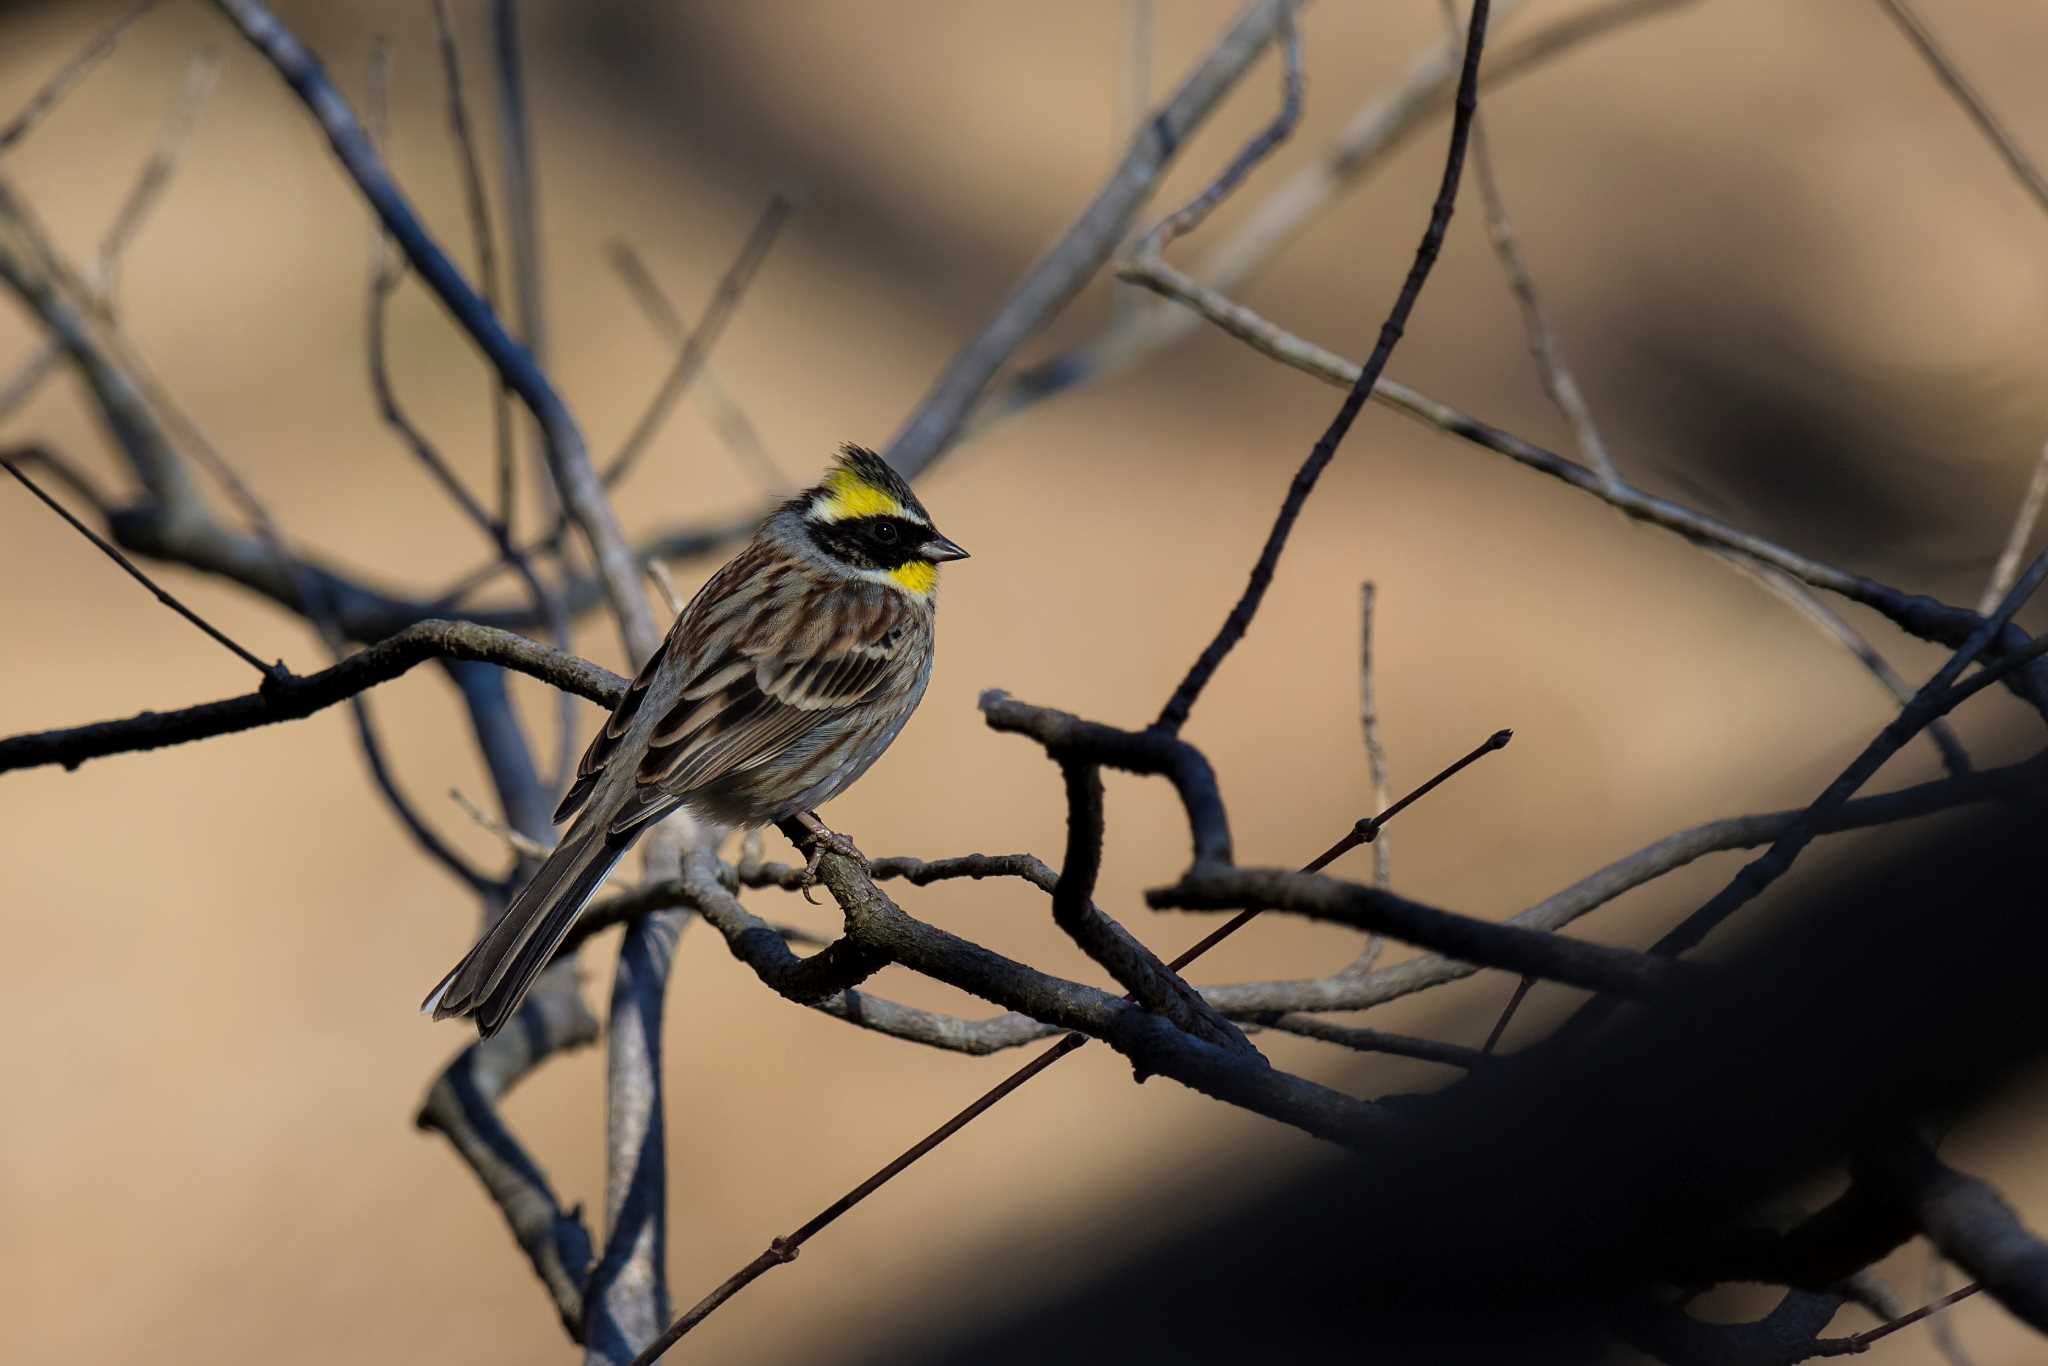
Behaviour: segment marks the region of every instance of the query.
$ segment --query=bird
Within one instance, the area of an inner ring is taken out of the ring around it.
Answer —
[[[497,920],[423,1001],[434,1020],[468,1015],[487,1039],[510,1019],[595,892],[641,833],[678,808],[720,826],[743,830],[794,819],[809,836],[808,879],[828,848],[860,857],[851,841],[827,828],[815,810],[858,780],[895,740],[924,696],[933,661],[938,564],[968,558],[968,552],[941,533],[905,479],[872,450],[848,443],[819,483],[779,505],[685,606],[585,751],[553,820],[570,822],[559,842]]]

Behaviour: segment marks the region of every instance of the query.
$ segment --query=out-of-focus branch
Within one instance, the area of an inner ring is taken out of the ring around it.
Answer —
[[[707,360],[700,369],[692,389],[710,413],[712,424],[737,462],[748,469],[769,497],[782,497],[793,486],[745,409],[730,395],[718,371]],[[664,342],[677,349],[687,345],[691,330],[640,253],[629,243],[619,239],[609,245],[607,256],[631,297],[637,302]]]
[[[1802,583],[1774,567],[1733,552],[1711,550],[1716,557],[1765,588],[1847,651],[1898,706],[1910,703],[1914,689],[1864,635]],[[1936,719],[1925,729],[1928,739],[1952,774],[1968,772],[1972,763],[1955,730],[1945,719]]]
[[[2044,443],[2018,507],[2005,545],[1995,565],[1978,607],[1979,614],[1989,614],[2010,588],[2019,570],[2021,559],[2037,524],[2044,500],[2048,500],[2048,441]]]
[[[54,73],[31,97],[25,106],[0,127],[0,155],[5,153],[30,134],[93,69],[112,52],[129,29],[155,6],[156,0],[142,0],[122,15]]]
[[[1608,495],[1625,495],[1630,491],[1616,465],[1568,361],[1561,338],[1549,319],[1513,224],[1494,166],[1483,113],[1475,115],[1472,144],[1475,178],[1482,194],[1491,242],[1520,312],[1525,337],[1548,396],[1570,428],[1581,459],[1598,474]],[[1911,691],[1872,644],[1800,583],[1771,566],[1728,553],[1722,558],[1752,576],[1850,652],[1901,705],[1911,700]],[[1929,727],[1929,737],[1952,772],[1962,773],[1971,766],[1962,746],[1945,722]],[[1446,24],[1454,41],[1461,30],[1455,0],[1441,0]],[[1512,1003],[1494,1032],[1497,1038],[1513,1014]]]
[[[2048,1244],[2027,1229],[2012,1208],[1989,1183],[1946,1166],[1922,1141],[1909,1137],[1867,1155],[1857,1168],[1861,1179],[1874,1180],[1913,1217],[1945,1258],[1966,1272],[2008,1310],[2040,1332],[2048,1333]]]
[[[56,764],[71,769],[93,758],[160,748],[302,718],[390,680],[431,659],[471,660],[499,665],[609,707],[623,694],[626,681],[598,666],[512,633],[475,623],[428,620],[348,656],[326,670],[271,682],[256,693],[167,712],[146,711],[130,718],[0,739],[0,772]]]
[[[1877,0],[1880,5],[1905,34],[1942,83],[1948,89],[2004,161],[2016,179],[2041,208],[2048,212],[2048,182],[1957,64],[1942,48],[1930,29],[1906,0]]]
[[[608,487],[623,479],[660,429],[675,406],[699,376],[710,353],[734,314],[790,213],[790,200],[778,193],[771,196],[741,248],[725,272],[697,324],[684,336],[674,361],[602,476]]]
[[[726,272],[698,324],[681,338],[677,356],[613,459],[605,466],[601,478],[605,488],[615,487],[631,469],[678,402],[699,378],[711,350],[731,318],[790,212],[789,200],[778,194],[772,197]],[[468,572],[444,593],[442,601],[456,601],[490,580],[501,565],[493,563]],[[566,535],[570,524],[565,515],[524,551],[529,555],[555,550]]]
[[[985,327],[949,364],[888,448],[887,459],[906,478],[918,475],[954,443],[967,416],[995,374],[1034,333],[1076,295],[1117,247],[1154,186],[1189,138],[1275,35],[1295,0],[1256,0],[1155,114],[1147,120],[1106,183],[1058,242],[1034,265]]]
[[[390,371],[387,336],[390,303],[404,276],[387,235],[377,228],[374,233],[366,338],[370,384],[380,415],[470,521],[496,549],[500,561],[518,575],[537,616],[557,649],[569,649],[569,612],[561,596],[542,579],[529,556],[515,541],[505,511],[510,508],[512,436],[503,382],[494,380],[493,393],[499,410],[500,515],[488,514],[402,405]],[[390,63],[388,50],[381,42],[372,46],[368,107],[373,143],[388,146],[387,112]],[[565,772],[575,759],[574,702],[563,693],[558,702],[558,771]],[[495,269],[480,181],[473,188],[472,214],[478,216],[479,251],[487,263],[484,273],[489,290]],[[451,99],[460,110],[459,77],[453,73],[453,39],[443,1],[435,7],[450,68]],[[477,179],[466,116],[456,113],[456,138],[472,179]]]
[[[1463,40],[1437,44],[1414,61],[1406,78],[1394,89],[1367,102],[1315,160],[1250,209],[1241,223],[1204,253],[1193,273],[1227,290],[1256,275],[1319,214],[1364,180],[1429,119],[1449,109]],[[978,430],[1075,386],[1101,380],[1186,337],[1200,324],[1182,311],[1163,302],[1151,308],[1129,309],[1100,335],[1018,373],[991,392],[970,417],[969,430]],[[1498,49],[1482,76],[1482,89],[1493,89],[1588,41],[1693,0],[1611,0],[1607,4],[1564,17]],[[1519,0],[1495,4],[1489,35],[1519,9]]]
[[[659,633],[641,590],[637,564],[589,459],[587,444],[573,415],[529,351],[513,338],[440,248],[388,174],[356,115],[307,48],[258,0],[214,0],[256,49],[271,62],[321,127],[341,164],[420,277],[527,407],[543,431],[549,462],[565,507],[590,546],[605,593],[634,662],[649,656],[658,643]]]
[[[1291,7],[1282,9],[1279,24],[1283,69],[1283,103],[1272,120],[1246,144],[1217,177],[1181,208],[1165,217],[1136,243],[1132,254],[1142,257],[1157,255],[1175,241],[1197,229],[1216,206],[1238,189],[1251,172],[1289,138],[1299,122],[1304,102],[1305,80],[1302,44]]]
[[[1225,910],[1258,908],[1282,911],[1380,933],[1472,963],[1507,969],[1516,973],[1634,997],[1651,995],[1678,979],[1663,962],[1642,954],[1442,911],[1377,888],[1344,882],[1335,878],[1276,869],[1197,868],[1172,885],[1147,891],[1146,900],[1154,909]]]
[[[1367,401],[1402,335],[1414,307],[1436,261],[1454,209],[1476,104],[1477,83],[1490,0],[1474,0],[1448,149],[1435,202],[1412,265],[1363,368],[1326,429],[1296,473],[1240,597],[1160,713],[1155,729],[1176,735],[1211,678],[1249,628],[1260,607],[1300,511]]]
[[[1309,1015],[1283,1014],[1261,1020],[1264,1027],[1338,1045],[1359,1051],[1380,1053],[1439,1063],[1467,1070],[1483,1067],[1492,1060],[1485,1052],[1453,1044],[1373,1029],[1338,1025]]]
[[[1809,559],[1764,538],[1675,503],[1626,486],[1619,490],[1608,489],[1595,471],[1402,384],[1382,378],[1374,389],[1374,399],[1431,427],[1497,453],[1601,499],[1635,519],[1657,525],[1702,545],[1733,551],[1809,584],[1872,608],[1915,637],[1955,648],[1984,620],[1980,614]],[[1156,261],[1121,266],[1119,276],[1184,304],[1264,355],[1339,387],[1355,385],[1362,369],[1355,363],[1295,335],[1165,263]],[[2048,713],[2048,677],[2038,670],[2025,671],[2015,688],[2037,709]],[[2000,654],[2024,647],[2026,636],[2009,626],[1995,643]]]
[[[571,986],[568,991],[538,989],[528,997],[512,1027],[469,1046],[435,1079],[415,1120],[421,1129],[442,1133],[485,1186],[553,1300],[571,1340],[582,1341],[584,1317],[583,1287],[594,1258],[592,1238],[577,1209],[564,1209],[545,1176],[499,1117],[496,1106],[515,1083],[548,1057],[595,1043],[599,1027]]]
[[[208,46],[195,54],[188,66],[185,80],[149,155],[104,235],[87,273],[87,281],[107,314],[113,315],[117,290],[119,265],[123,254],[162,197],[196,128],[198,116],[216,86],[223,60],[218,50]]]
[[[1679,831],[1615,861],[1508,919],[1506,925],[1555,932],[1633,890],[1713,853],[1770,845],[1804,816],[1804,811],[1783,811],[1721,819]],[[1205,996],[1234,1018],[1243,1019],[1267,1011],[1358,1011],[1471,976],[1478,969],[1454,959],[1432,953],[1361,975],[1242,983],[1205,989]],[[1832,833],[1889,824],[1994,800],[2039,800],[2048,787],[2048,758],[1918,785],[1879,796],[1854,799],[1816,824],[1821,833]]]
[[[1869,778],[1932,719],[1947,712],[1976,691],[1967,685],[1957,686],[1958,677],[1995,638],[2048,575],[2048,551],[2034,560],[1996,609],[1915,696],[1894,721],[1886,727],[1775,842],[1765,854],[1742,869],[1723,890],[1658,942],[1653,951],[1671,956],[1687,952],[1743,905],[1754,899],[1787,870],[1818,833],[1823,822],[1838,813]],[[2037,657],[2048,645],[2046,636],[2007,660],[2015,663],[2030,652]]]
[[[465,96],[460,50],[450,0],[435,0],[433,11],[446,89],[450,131],[462,177],[466,209],[477,259],[477,275],[483,299],[494,314],[502,312],[498,259],[487,194]],[[493,375],[491,390],[494,442],[497,459],[497,496],[495,522],[509,532],[514,511],[515,461],[509,392],[502,376]]]

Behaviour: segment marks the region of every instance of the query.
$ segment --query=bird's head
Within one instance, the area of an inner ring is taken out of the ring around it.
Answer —
[[[810,539],[826,556],[863,577],[885,581],[914,596],[927,597],[936,589],[937,563],[968,558],[968,552],[939,532],[909,484],[874,451],[851,444],[842,447],[836,463],[820,482],[794,500]]]

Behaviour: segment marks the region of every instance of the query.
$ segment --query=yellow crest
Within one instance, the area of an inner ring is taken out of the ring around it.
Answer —
[[[834,522],[872,516],[907,517],[907,511],[894,495],[868,481],[851,468],[841,467],[833,471],[825,480],[824,487],[826,496],[814,510],[819,520]]]

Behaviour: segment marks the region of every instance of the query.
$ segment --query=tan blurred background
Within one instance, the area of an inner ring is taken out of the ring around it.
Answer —
[[[0,780],[6,859],[0,1034],[0,1357],[15,1361],[564,1361],[572,1351],[496,1211],[444,1144],[409,1127],[422,1088],[466,1037],[413,1007],[474,931],[475,904],[418,855],[370,787],[339,709],[297,725]],[[2048,224],[1870,0],[1703,0],[1586,47],[1489,100],[1494,149],[1527,252],[1609,441],[1631,478],[1888,581],[1974,603],[2048,423]],[[1397,885],[1441,905],[1503,916],[1681,824],[1805,801],[1887,718],[1887,700],[1851,660],[1755,585],[1669,535],[1382,410],[1366,413],[1307,511],[1264,613],[1189,727],[1220,770],[1245,861],[1300,862],[1367,810],[1356,666],[1359,581],[1380,584],[1379,694],[1398,787],[1508,724],[1515,746],[1402,820],[1392,834]],[[840,439],[884,443],[947,358],[1089,196],[1115,156],[1126,9],[1109,3],[533,4],[527,10],[557,377],[601,451],[617,443],[667,358],[603,262],[608,240],[631,240],[693,313],[772,189],[802,204],[715,360],[789,472],[806,479]],[[1338,395],[1207,331],[1128,374],[1045,405],[976,439],[932,471],[925,499],[976,558],[946,575],[941,655],[925,708],[884,763],[828,814],[873,854],[1060,849],[1056,776],[1033,746],[986,731],[973,700],[988,685],[1120,723],[1148,719],[1235,594],[1286,482]],[[127,259],[122,312],[136,345],[298,541],[382,581],[426,589],[484,549],[375,418],[362,362],[368,219],[301,109],[206,5],[170,4],[0,167],[80,259],[121,197],[197,47],[222,46],[227,70],[167,200]],[[714,1318],[689,1345],[694,1362],[812,1363],[1057,1284],[1313,1152],[1311,1141],[1087,1051],[985,1119]],[[770,995],[701,926],[684,937],[668,1021],[673,1291],[685,1304],[1022,1059],[945,1056],[853,1030]],[[248,675],[22,496],[0,490],[1,734],[78,723],[242,692]],[[1309,338],[1362,355],[1420,233],[1445,134],[1440,120],[1323,217],[1244,297]],[[1531,368],[1472,200],[1390,373],[1561,451],[1571,447]],[[357,97],[373,34],[397,49],[395,166],[442,239],[469,260],[425,2],[278,7]],[[1323,0],[1305,19],[1310,101],[1297,137],[1189,247],[1224,233],[1440,34],[1434,0]],[[491,467],[483,370],[431,301],[409,285],[394,313],[394,363],[412,410],[479,489]],[[490,791],[450,688],[424,669],[375,696],[401,779],[452,840],[487,861],[499,851],[444,795]],[[2048,157],[2048,12],[1999,0],[1925,0],[1925,10],[2028,146]],[[602,1205],[602,1055],[551,1062],[511,1098],[509,1117],[567,1200]],[[754,489],[693,407],[674,420],[620,501],[638,531],[750,506]],[[1143,911],[1137,893],[1180,868],[1186,839],[1163,785],[1113,779],[1104,903],[1165,949],[1201,927]],[[1096,978],[1033,897],[992,884],[904,892],[910,910],[1051,969]],[[97,2],[0,5],[0,110],[11,110],[115,11]],[[1353,952],[1347,937],[1272,918],[1202,963],[1200,981],[1321,973]],[[164,581],[260,654],[317,667],[309,632],[231,586],[170,569]],[[2026,1097],[1949,1149],[2048,1222]],[[1158,204],[1192,194],[1274,107],[1278,71],[1269,55],[1183,155]],[[0,430],[49,442],[127,487],[68,376]],[[1368,1095],[1439,1079],[1430,1068],[1266,1036],[1275,1061]],[[1475,1043],[1512,984],[1486,975],[1370,1017]],[[1586,935],[1639,943],[1734,866],[1714,859],[1581,924]],[[1160,6],[1154,81],[1174,83],[1235,12],[1221,0]],[[1982,1297],[1956,1313],[1979,1362],[2037,1360],[2040,1346]],[[1985,763],[2020,751],[2010,700],[1987,694],[1960,722]],[[1090,334],[1110,308],[1099,281],[1028,357]],[[481,5],[463,2],[476,113],[489,112]],[[1916,682],[1939,657],[1852,611]],[[0,309],[0,365],[28,354],[36,334],[12,301]],[[894,971],[876,985],[922,1003],[981,1008]],[[616,669],[616,634],[593,617],[578,643]],[[1912,1249],[1887,1270],[1917,1304],[1925,1253]],[[1933,1359],[1918,1329],[1883,1343],[1885,1361]],[[827,911],[763,895],[772,914],[828,928]],[[1583,7],[1533,0],[1511,33]],[[596,992],[608,981],[609,938],[584,958]],[[1882,781],[1932,773],[1922,745]],[[1566,1004],[1541,990],[1523,1028]],[[545,750],[550,709],[525,697]]]

